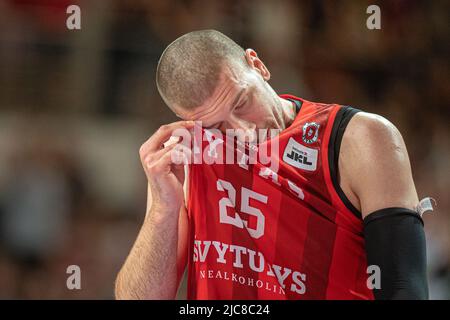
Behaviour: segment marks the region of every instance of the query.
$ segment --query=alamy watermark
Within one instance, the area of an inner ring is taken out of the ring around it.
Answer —
[[[185,128],[180,128],[173,131],[172,137],[180,139],[175,147],[171,155],[172,164],[237,164],[247,169],[249,164],[254,164],[258,163],[269,167],[272,171],[277,172],[279,165],[279,140],[278,136],[281,130],[277,129],[260,129],[256,130],[228,129],[225,132],[225,136],[219,129],[203,129],[200,121],[196,121],[193,131]]]
[[[66,285],[67,289],[72,290],[80,290],[81,288],[81,270],[79,266],[77,265],[69,265],[66,270],[66,273],[69,274],[69,275],[66,281]]]
[[[79,6],[77,5],[71,5],[67,7],[66,12],[69,15],[66,19],[66,26],[68,30],[80,30],[81,28],[81,10]]]
[[[367,7],[366,12],[366,13],[371,15],[366,19],[366,25],[369,30],[380,30],[381,28],[381,10],[379,6],[377,5],[371,5]]]

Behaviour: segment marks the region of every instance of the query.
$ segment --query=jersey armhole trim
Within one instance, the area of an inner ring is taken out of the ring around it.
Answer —
[[[189,201],[189,197],[190,185],[189,180],[190,182],[189,175],[190,171],[189,169],[189,165],[185,164],[184,167],[184,174],[185,180],[183,184],[183,191],[184,199],[184,203],[186,207],[186,211],[188,209]]]
[[[340,149],[341,144],[344,132],[349,122],[355,114],[361,111],[361,110],[348,106],[342,106],[337,113],[334,121],[328,147],[328,158],[330,175],[332,182],[333,186],[339,197],[344,204],[357,218],[362,219],[362,215],[360,211],[352,204],[345,194],[341,188],[339,184],[338,173],[338,165]]]
[[[294,99],[287,97],[286,98],[286,99],[294,103],[295,105],[296,111],[296,115],[298,115],[303,104],[303,102],[299,100]]]

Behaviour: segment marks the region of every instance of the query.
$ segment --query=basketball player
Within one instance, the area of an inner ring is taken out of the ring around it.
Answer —
[[[160,127],[141,147],[140,156],[149,185],[146,217],[135,243],[116,280],[116,296],[120,299],[174,299],[182,276],[188,265],[188,299],[427,299],[426,256],[421,204],[416,193],[406,148],[401,135],[394,125],[382,117],[347,106],[311,102],[292,95],[277,95],[269,84],[270,72],[253,49],[245,50],[223,34],[212,29],[185,34],[169,45],[160,58],[156,76],[158,89],[167,106],[183,120]],[[276,171],[259,163],[246,165],[232,164],[190,164],[186,173],[182,165],[174,165],[172,158],[179,155],[174,146],[166,144],[176,128],[192,129],[195,121],[201,121],[204,128],[213,128],[225,133],[227,129],[240,129],[246,132],[261,129],[279,129],[279,166]]]

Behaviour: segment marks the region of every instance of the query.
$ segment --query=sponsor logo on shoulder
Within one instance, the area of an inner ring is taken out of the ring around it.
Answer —
[[[311,144],[317,141],[318,137],[319,129],[320,125],[314,122],[308,122],[304,124],[303,128],[303,132],[302,139],[305,143],[310,144]]]
[[[294,167],[308,171],[315,171],[317,167],[318,154],[318,150],[304,146],[296,141],[291,137],[284,151],[283,156],[283,161]]]

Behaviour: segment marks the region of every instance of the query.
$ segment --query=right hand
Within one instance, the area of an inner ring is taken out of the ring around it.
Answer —
[[[141,162],[147,177],[150,188],[152,199],[152,208],[156,207],[161,209],[178,212],[183,202],[184,166],[183,164],[174,164],[172,159],[182,157],[176,147],[178,143],[171,144],[164,147],[164,143],[168,141],[174,130],[184,128],[189,130],[194,126],[194,122],[190,121],[180,121],[161,126],[141,147],[139,151]]]

